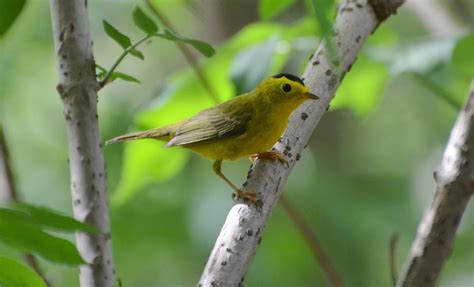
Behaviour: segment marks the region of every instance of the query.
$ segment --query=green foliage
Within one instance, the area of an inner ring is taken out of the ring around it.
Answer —
[[[5,0],[0,0],[0,38],[3,36],[13,23],[25,6],[26,0],[17,0],[13,1]]]
[[[192,39],[188,38],[182,37],[173,33],[167,29],[163,29],[163,33],[160,33],[156,34],[156,36],[167,39],[173,41],[181,42],[189,44],[200,52],[206,57],[210,57],[214,55],[215,51],[212,46],[202,41]]]
[[[139,7],[136,7],[133,11],[133,20],[134,22],[137,26],[139,28],[146,33],[149,34],[153,33],[158,31],[158,27],[154,22],[154,21],[149,18]]]
[[[283,11],[287,9],[292,5],[294,4],[295,0],[281,0],[277,1],[273,0],[260,0],[259,3],[259,10],[260,18],[263,20],[267,20],[272,18],[283,12]]]
[[[11,287],[45,287],[47,286],[42,278],[35,272],[29,267],[15,260],[1,256],[0,257],[0,286]]]
[[[460,72],[470,77],[474,76],[474,34],[469,34],[459,40],[456,44],[453,50],[452,57],[452,62],[454,67]]]
[[[80,222],[73,218],[58,213],[50,209],[43,207],[39,207],[32,205],[24,203],[11,203],[9,207],[21,212],[21,216],[26,220],[34,223],[43,228],[66,232],[71,232],[80,231],[90,233],[96,233],[98,232],[97,228],[89,224],[84,223]],[[8,210],[9,212],[9,209],[3,209],[3,211]]]
[[[329,19],[329,14],[333,11],[334,5],[334,1],[330,0],[312,0],[311,2],[312,4],[314,17],[320,28],[321,35],[325,42],[332,62],[338,62],[336,53],[333,42],[331,37],[332,29],[332,23]]]
[[[124,50],[127,49],[132,46],[132,44],[130,38],[119,31],[109,23],[103,19],[103,23],[104,29],[107,35],[119,44]],[[144,60],[144,55],[139,51],[134,48],[133,48],[128,52],[132,55],[140,59]]]
[[[72,232],[79,231],[91,233],[96,233],[97,229],[95,227],[79,222],[72,218],[57,213],[49,209],[43,208],[21,203],[14,203],[0,209],[0,234],[2,234],[0,241],[9,246],[23,252],[32,252],[48,260],[58,263],[73,265],[83,264],[84,262],[80,256],[72,243],[66,240],[52,235],[43,230],[48,229],[66,232]]]

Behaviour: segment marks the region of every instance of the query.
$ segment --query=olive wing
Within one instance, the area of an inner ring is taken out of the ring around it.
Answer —
[[[175,135],[165,146],[166,147],[179,146],[204,143],[212,141],[234,137],[244,134],[247,130],[248,123],[252,116],[252,111],[244,105],[244,106],[229,113],[217,108],[213,108],[203,111],[182,124],[178,129]]]

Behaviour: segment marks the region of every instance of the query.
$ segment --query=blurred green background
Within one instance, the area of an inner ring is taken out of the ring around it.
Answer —
[[[390,286],[388,248],[390,235],[398,233],[397,265],[401,268],[424,210],[431,202],[435,189],[432,175],[440,161],[451,128],[466,96],[473,73],[473,1],[433,1],[451,23],[446,30],[437,30],[413,3],[405,5],[373,34],[344,80],[329,111],[323,118],[285,188],[285,194],[311,225],[347,286]],[[117,273],[124,286],[192,286],[197,283],[213,244],[232,204],[231,191],[212,171],[212,162],[182,150],[162,150],[160,142],[143,141],[130,144],[109,146],[104,149],[107,165],[111,207],[113,250]],[[57,80],[48,1],[30,0],[26,5],[14,25],[0,40],[0,116],[11,152],[12,163],[20,196],[25,201],[71,214],[67,147],[61,102],[55,90]],[[211,43],[217,51],[213,57],[205,58],[196,53],[208,79],[221,100],[249,90],[264,77],[282,71],[301,75],[309,56],[316,49],[322,31],[308,1],[194,0],[155,0],[155,4],[165,13],[181,34]],[[118,70],[142,80],[140,85],[118,80],[100,91],[99,114],[103,141],[130,131],[150,128],[186,117],[213,103],[173,42],[155,39],[141,47],[145,61],[128,56]],[[326,286],[325,276],[311,255],[301,236],[281,208],[277,207],[272,215],[255,258],[245,279],[245,286]],[[131,11],[139,4],[149,15],[153,15],[142,1],[90,1],[88,8],[92,32],[95,61],[102,66],[110,67],[121,52],[121,48],[104,34],[101,22],[105,19],[135,40],[144,35],[132,24]],[[453,252],[443,273],[440,286],[459,287],[474,286],[474,212],[471,203],[461,223]],[[60,266],[41,260],[46,276],[57,286],[78,286],[77,268]],[[223,164],[223,171],[236,183],[243,182],[249,165],[248,159]],[[335,11],[335,2],[318,1],[331,22]],[[20,256],[1,244],[0,254]]]

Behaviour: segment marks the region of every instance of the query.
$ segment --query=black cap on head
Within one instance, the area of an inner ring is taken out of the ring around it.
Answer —
[[[305,86],[303,81],[298,77],[290,74],[284,73],[279,73],[281,74],[274,75],[273,78],[279,78],[284,77],[292,81],[297,82]]]

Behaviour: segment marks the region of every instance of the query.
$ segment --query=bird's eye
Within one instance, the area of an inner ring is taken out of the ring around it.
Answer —
[[[287,83],[284,83],[281,87],[282,90],[287,93],[291,91],[291,85]]]

